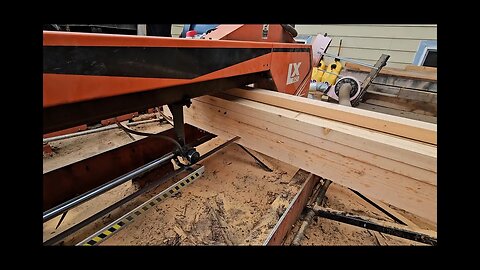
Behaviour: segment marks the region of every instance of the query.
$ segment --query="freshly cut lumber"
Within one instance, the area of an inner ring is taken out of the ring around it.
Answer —
[[[437,72],[437,68],[435,67],[422,66],[410,65],[406,65],[405,68],[405,70],[417,71],[424,72]]]
[[[373,112],[351,107],[341,106],[324,102],[272,91],[260,89],[245,90],[243,89],[236,88],[225,91],[228,94],[247,99],[271,105],[321,117],[366,128],[415,140],[435,145],[437,140],[437,125],[415,120]]]
[[[402,117],[404,117],[417,120],[431,123],[436,124],[437,122],[437,117],[423,114],[419,114],[412,112],[408,112],[394,109],[386,107],[375,105],[363,103],[360,103],[357,108],[383,113],[392,115],[396,115]]]
[[[223,94],[219,94],[215,96],[205,96],[197,98],[196,100],[223,108],[232,111],[229,118],[246,123],[251,123],[257,119],[264,121],[256,122],[256,126],[294,139],[302,138],[302,141],[327,150],[370,163],[419,180],[436,185],[436,147],[426,145],[375,132],[361,128],[284,109]]]
[[[389,94],[378,92],[375,93],[367,91],[363,99],[363,103],[366,103],[374,105],[382,106],[399,110],[411,112],[424,112],[423,114],[433,115],[437,115],[437,105],[430,102],[419,101],[408,99],[401,98],[397,96]]]
[[[411,67],[407,69],[402,70],[402,69],[391,68],[385,67],[380,71],[379,75],[387,75],[408,78],[432,81],[437,82],[437,73],[429,70],[421,71],[418,69],[415,70]],[[353,63],[347,63],[345,67],[349,70],[366,72],[370,72],[371,70],[370,68]]]
[[[239,143],[249,148],[351,188],[371,197],[378,199],[427,219],[436,223],[436,167],[428,169],[428,160],[436,161],[436,147],[357,127],[296,112],[262,104],[255,108],[252,101],[241,99],[223,100],[217,97],[205,96],[193,100],[190,108],[184,110],[186,122],[213,133],[228,138],[240,135]],[[368,151],[363,150],[362,138],[353,139],[356,135],[350,130],[349,136],[342,132],[342,128],[348,131],[349,127],[355,129],[364,131],[364,138],[369,131],[373,137],[383,136],[390,143],[382,147],[383,141],[363,140],[367,146]],[[385,157],[396,151],[410,152],[412,159],[424,160],[424,166],[418,167],[408,163]],[[338,126],[331,130],[320,125],[315,127],[319,122],[325,123],[325,121]],[[349,137],[356,147],[347,146]],[[289,128],[287,123],[297,122],[296,126]],[[334,141],[344,136],[341,144]],[[400,141],[410,145],[402,148]],[[377,154],[373,154],[375,142],[377,147]],[[415,155],[416,149],[424,153]],[[278,110],[286,110],[277,116]],[[318,133],[314,130],[324,130]],[[332,138],[329,134],[336,134]],[[244,105],[249,102],[251,106]]]

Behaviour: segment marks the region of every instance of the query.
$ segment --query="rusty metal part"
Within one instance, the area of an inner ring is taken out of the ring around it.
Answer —
[[[298,219],[302,211],[305,207],[309,198],[311,195],[316,184],[319,180],[318,176],[311,174],[309,174],[307,178],[303,184],[300,190],[297,194],[293,199],[290,204],[277,223],[263,244],[264,245],[281,245],[284,238]],[[296,173],[303,173],[306,171],[300,170]]]
[[[302,221],[301,225],[292,242],[291,245],[295,246],[300,245],[300,241],[302,240],[304,236],[304,232],[307,227],[308,227],[312,220],[315,215],[315,213],[313,210],[309,210],[305,216],[304,220]]]
[[[416,230],[411,229],[410,227],[394,223],[380,220],[364,216],[360,216],[346,212],[314,205],[313,210],[318,216],[367,229],[396,236],[431,245],[437,245],[437,233],[433,231],[416,229]]]
[[[332,181],[328,179],[324,179],[324,184],[323,184],[321,189],[316,199],[316,204],[318,205],[322,205],[322,203],[325,197],[325,195],[327,191],[329,186],[332,182]]]
[[[43,153],[49,155],[53,153],[53,151],[51,147],[48,143],[44,143],[43,146]]]
[[[314,216],[315,216],[315,212],[313,210],[309,209],[307,212],[303,221],[300,228],[296,234],[291,244],[292,245],[300,245],[300,241],[303,239],[305,230],[311,222]],[[328,188],[331,183],[331,181],[327,179],[324,179],[319,190],[314,199],[314,204],[322,205],[322,202],[325,197],[326,192]]]
[[[168,153],[174,149],[174,144],[170,142],[151,137],[145,138],[106,152],[46,173],[43,176],[43,211],[47,210],[66,201],[86,192],[130,171],[156,159]],[[214,137],[214,135],[205,132],[187,124],[186,123],[185,128],[186,139],[189,144],[193,145],[197,145],[206,141]],[[166,164],[160,167],[164,172],[173,171],[173,164]],[[174,133],[173,128],[160,133],[174,138]]]

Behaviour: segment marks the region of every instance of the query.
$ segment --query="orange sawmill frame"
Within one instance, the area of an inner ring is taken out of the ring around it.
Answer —
[[[294,95],[307,96],[312,67],[312,46],[295,43],[292,37],[278,25],[270,25],[267,37],[262,36],[263,25],[219,25],[216,30],[206,35],[204,39],[194,39],[85,33],[79,33],[48,31],[43,31],[44,61],[43,88],[43,109],[52,109],[48,116],[44,116],[44,124],[62,112],[72,113],[81,110],[88,111],[84,105],[90,101],[100,100],[105,101],[114,97],[128,97],[130,101],[137,94],[153,91],[160,94],[164,91],[174,94],[177,88],[183,85],[181,99],[189,99],[204,93],[197,90],[186,90],[188,85],[205,87],[203,83],[219,80],[220,84],[229,79],[255,74],[263,74],[262,85],[271,85],[270,89]],[[77,124],[84,124],[79,120],[65,125],[44,129],[49,132]],[[127,109],[121,111],[117,110],[111,113],[103,112],[97,117],[110,117],[117,113],[128,113]],[[242,83],[256,83],[260,81],[259,76],[238,81]],[[180,98],[179,93],[176,98],[168,99],[165,103],[156,105],[164,105]],[[127,98],[120,102],[128,107]],[[71,104],[83,105],[69,108]],[[138,106],[131,111],[139,110]]]

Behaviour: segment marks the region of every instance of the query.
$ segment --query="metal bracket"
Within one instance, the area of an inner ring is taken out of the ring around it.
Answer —
[[[191,164],[195,163],[199,159],[200,155],[194,148],[189,147],[185,145],[184,121],[183,106],[190,107],[191,103],[191,99],[184,99],[182,102],[170,104],[168,106],[172,114],[173,118],[173,127],[178,141],[182,147],[182,151],[179,154],[187,159]]]
[[[179,103],[175,103],[173,104],[169,104],[168,106],[173,116],[173,118],[174,130],[177,137],[177,140],[183,148],[185,144],[184,121],[183,106],[183,104]]]

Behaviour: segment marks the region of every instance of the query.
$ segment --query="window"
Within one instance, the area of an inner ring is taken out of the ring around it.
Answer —
[[[414,66],[415,65],[422,66],[437,67],[437,41],[435,40],[422,40],[420,43],[413,61]]]

